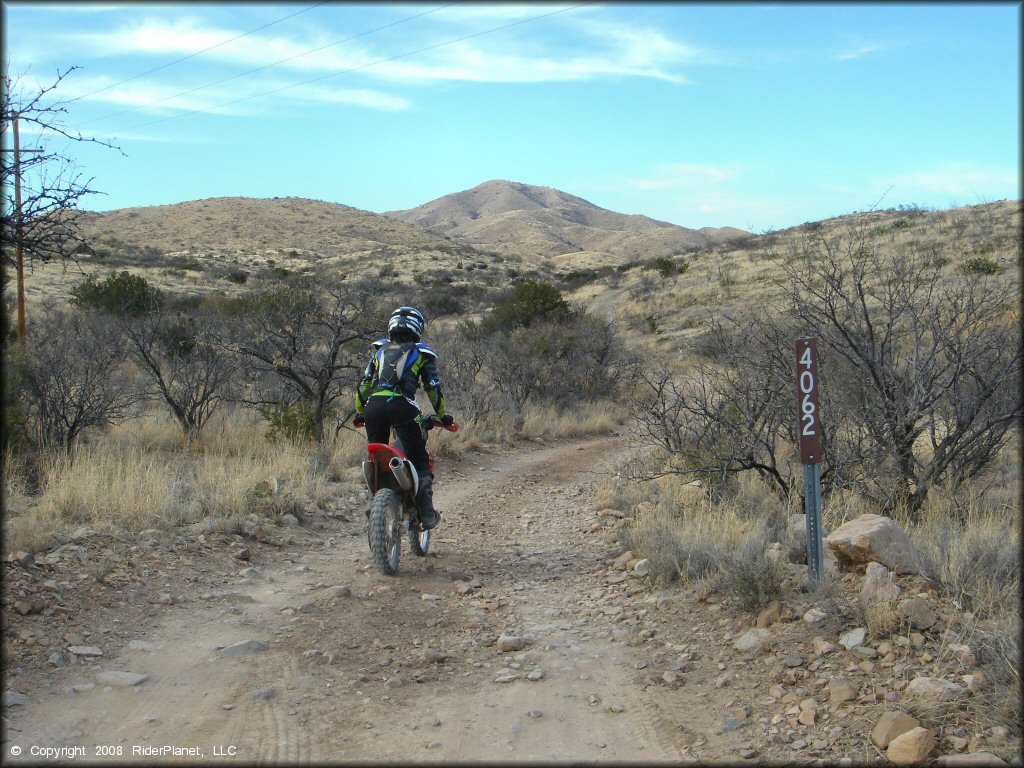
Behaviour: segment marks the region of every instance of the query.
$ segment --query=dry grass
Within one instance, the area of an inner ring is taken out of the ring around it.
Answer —
[[[460,431],[454,434],[435,429],[430,438],[430,446],[441,455],[457,458],[466,452],[496,445],[510,447],[528,440],[560,441],[612,434],[623,427],[626,421],[626,413],[612,410],[607,403],[594,403],[584,402],[569,408],[558,408],[548,405],[528,404],[515,420],[500,415],[462,422]]]
[[[864,625],[868,631],[870,637],[880,640],[890,637],[900,629],[902,618],[898,611],[899,602],[904,596],[897,592],[896,588],[886,587],[879,591],[868,600],[858,597],[860,609],[863,613]]]
[[[736,600],[742,610],[756,610],[780,593],[785,563],[768,556],[768,546],[785,535],[764,516],[752,514],[748,504],[737,504],[735,498],[712,502],[702,488],[673,475],[642,483],[626,484],[619,478],[607,481],[597,494],[597,504],[629,509],[634,515],[622,532],[622,543],[639,556],[650,559],[652,578],[661,583],[680,581],[704,585],[716,585]]]
[[[50,454],[41,459],[39,493],[29,495],[22,471],[8,457],[4,480],[9,513],[4,530],[6,550],[40,551],[53,543],[53,533],[85,525],[105,531],[171,527],[214,518],[229,526],[247,513],[280,514],[293,508],[299,499],[320,499],[326,477],[314,471],[311,447],[287,442],[272,443],[263,439],[261,426],[247,413],[235,413],[219,419],[206,429],[198,442],[185,446],[174,423],[153,413],[131,425],[119,427],[78,447],[72,455]]]
[[[4,489],[8,512],[4,543],[7,550],[39,551],[53,545],[53,534],[86,525],[102,531],[162,529],[205,520],[212,529],[231,530],[248,514],[277,515],[296,510],[300,499],[321,500],[327,481],[344,477],[364,458],[366,441],[362,430],[342,429],[320,448],[286,441],[267,441],[265,424],[251,411],[229,411],[214,418],[195,442],[186,442],[176,424],[157,409],[132,421],[91,437],[70,455],[55,453],[40,458],[38,493],[30,493],[27,474],[9,453],[5,458]],[[509,423],[465,424],[458,434],[436,429],[430,437],[430,446],[438,455],[456,458],[466,451],[487,444],[511,445],[524,437],[556,440],[608,433],[621,424],[608,410],[594,405],[565,411],[535,407],[524,412],[521,431]]]

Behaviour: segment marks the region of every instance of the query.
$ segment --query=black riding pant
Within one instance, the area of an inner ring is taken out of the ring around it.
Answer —
[[[429,466],[429,459],[424,436],[419,425],[415,420],[420,414],[419,409],[400,396],[370,396],[367,402],[364,415],[367,440],[371,443],[388,443],[392,427],[401,441],[403,451],[413,464],[421,478],[432,476]]]

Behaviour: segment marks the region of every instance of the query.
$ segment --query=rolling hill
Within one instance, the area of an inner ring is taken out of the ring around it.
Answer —
[[[156,250],[165,254],[179,252],[235,251],[248,253],[269,249],[316,251],[320,256],[328,257],[365,251],[379,246],[429,249],[445,244],[445,238],[415,226],[411,226],[377,214],[340,204],[294,197],[265,199],[226,197],[155,206],[122,209],[101,213],[86,213],[80,221],[82,233],[88,242],[102,242],[113,238],[125,245]]]

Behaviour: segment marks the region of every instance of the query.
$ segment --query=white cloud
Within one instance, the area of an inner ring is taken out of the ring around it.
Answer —
[[[841,51],[833,55],[834,59],[840,61],[848,61],[858,59],[876,53],[887,50],[887,46],[879,44],[865,44],[856,47]]]
[[[190,94],[178,95],[181,91],[180,86],[161,85],[146,81],[126,82],[111,88],[117,81],[109,77],[80,79],[66,90],[67,98],[72,99],[88,96],[89,100],[135,109],[144,109],[150,113],[165,114],[173,112],[202,110],[222,114],[240,114],[239,110],[221,103],[246,95],[237,88],[210,88]]]
[[[285,91],[290,97],[312,102],[345,104],[389,111],[397,111],[406,109],[410,107],[410,103],[407,99],[368,89],[342,89],[326,87],[308,86],[301,86]]]
[[[736,176],[738,171],[733,168],[722,166],[700,165],[681,163],[660,166],[652,177],[641,179],[628,179],[626,183],[634,188],[644,190],[693,189],[721,184]]]
[[[1020,171],[1006,168],[987,168],[962,164],[951,164],[944,166],[897,175],[891,181],[896,191],[905,194],[907,189],[914,192],[963,196],[991,195],[999,197],[1020,189],[1021,178]]]
[[[573,4],[524,4],[502,3],[476,4],[460,3],[451,7],[444,8],[432,15],[433,18],[462,23],[478,23],[482,21],[500,22],[505,21],[511,22],[540,15],[544,13],[553,13],[561,10],[574,12],[587,10],[587,8],[575,8]],[[401,5],[393,6],[396,10],[401,9],[403,14],[414,11],[417,6]]]
[[[514,27],[483,37],[457,41],[460,32],[431,18],[431,31],[385,49],[370,47],[373,41],[351,41],[336,45],[338,37],[321,29],[303,39],[277,35],[250,35],[219,46],[242,32],[208,25],[195,16],[169,21],[150,19],[136,25],[103,32],[76,33],[66,40],[77,49],[99,58],[126,55],[170,56],[187,55],[210,48],[198,59],[245,67],[261,67],[279,62],[278,67],[309,72],[338,73],[353,70],[381,78],[406,81],[457,80],[480,82],[545,82],[629,76],[684,82],[684,78],[672,68],[708,58],[707,52],[670,39],[658,30],[557,15],[559,35],[548,40],[533,27],[523,26],[524,35]],[[461,8],[460,13],[500,13],[501,17],[524,18],[551,13],[552,5]]]

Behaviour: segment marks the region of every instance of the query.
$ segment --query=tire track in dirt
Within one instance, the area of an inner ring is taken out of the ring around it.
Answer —
[[[215,747],[240,762],[297,764],[321,761],[548,761],[552,760],[680,762],[693,737],[679,722],[700,719],[663,706],[662,688],[642,684],[638,660],[658,644],[616,600],[642,601],[644,587],[636,580],[611,582],[606,568],[611,545],[594,527],[593,487],[625,447],[623,438],[600,438],[569,444],[537,446],[499,456],[465,455],[460,462],[439,461],[435,499],[444,515],[426,558],[415,558],[404,541],[399,575],[385,578],[374,570],[366,544],[365,518],[358,512],[320,534],[306,530],[302,546],[265,550],[255,576],[226,575],[223,593],[183,596],[183,604],[148,633],[155,650],[130,659],[152,678],[138,688],[75,694],[73,707],[79,719],[67,718],[68,698],[46,696],[18,714],[18,722],[49,743],[200,744],[209,759]],[[225,658],[218,648],[249,637],[265,641],[268,650],[240,658]],[[529,642],[523,650],[501,653],[494,642],[503,634],[524,636]],[[455,588],[473,575],[480,583],[471,590]],[[156,713],[150,722],[138,723],[143,710]]]

